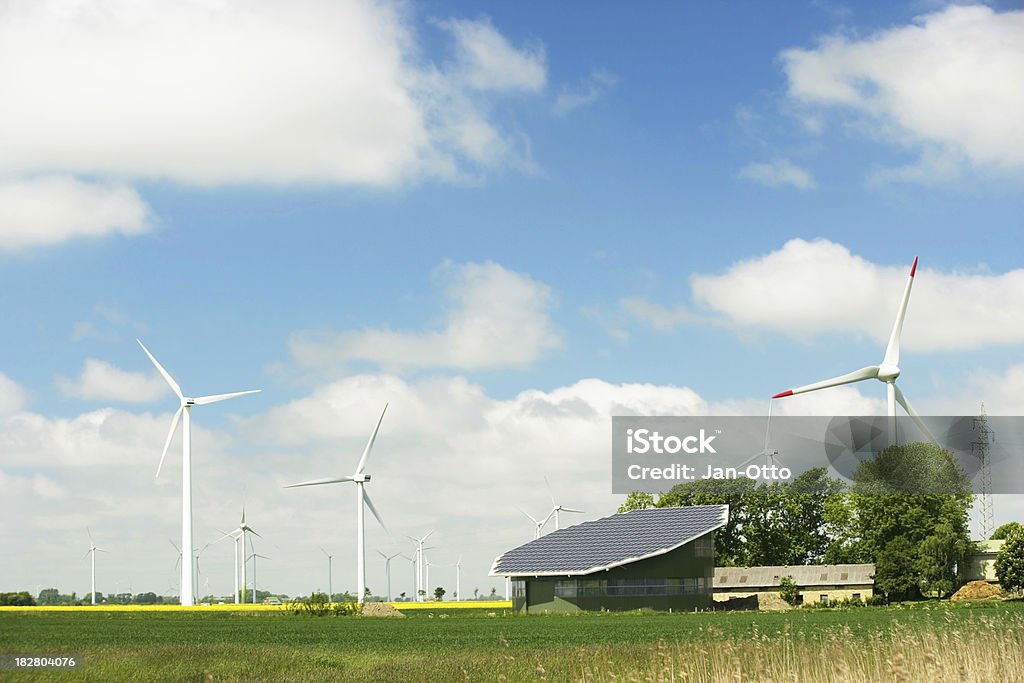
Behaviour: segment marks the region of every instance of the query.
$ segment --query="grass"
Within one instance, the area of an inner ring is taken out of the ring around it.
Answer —
[[[519,680],[640,681],[876,681],[1012,681],[1024,672],[1024,602],[988,602],[973,604],[930,603],[909,607],[796,610],[788,613],[614,614],[526,616],[480,611],[413,612],[405,619],[294,616],[278,611],[119,611],[84,608],[74,611],[0,611],[0,652],[85,654],[85,670],[75,672],[0,673],[12,680],[209,680],[302,681],[325,680],[380,681]]]

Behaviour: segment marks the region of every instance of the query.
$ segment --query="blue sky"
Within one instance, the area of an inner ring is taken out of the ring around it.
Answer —
[[[97,0],[63,11],[17,2],[0,11],[0,71],[10,105],[0,118],[0,283],[9,333],[0,342],[0,483],[5,492],[3,539],[25,549],[22,561],[0,569],[3,586],[32,589],[37,580],[84,592],[87,566],[59,562],[89,526],[125,549],[116,576],[136,589],[168,590],[165,536],[177,538],[175,473],[151,479],[175,402],[133,340],[139,336],[187,390],[197,394],[261,387],[264,393],[205,410],[196,417],[197,538],[233,523],[244,496],[276,540],[280,561],[260,573],[279,591],[308,590],[304,575],[317,541],[351,549],[350,491],[281,493],[284,482],[349,471],[383,401],[390,400],[372,492],[397,537],[437,526],[440,558],[465,554],[466,579],[484,586],[490,559],[530,533],[517,509],[549,506],[541,475],[594,517],[612,511],[606,439],[613,411],[763,413],[771,393],[879,361],[910,261],[922,259],[908,316],[901,386],[921,413],[971,413],[983,399],[994,414],[1020,415],[1024,385],[1024,277],[1016,244],[1022,221],[1024,16],[1012,3],[965,6],[919,3],[672,4],[638,10],[590,3],[297,3],[291,6],[183,3],[180,8]],[[880,385],[840,389],[780,409],[794,412],[875,412],[885,395]],[[996,502],[999,522],[1024,515],[1020,498]],[[409,549],[371,528],[370,547]],[[350,562],[339,560],[336,586],[352,580]],[[213,575],[213,590],[229,591],[227,572]]]

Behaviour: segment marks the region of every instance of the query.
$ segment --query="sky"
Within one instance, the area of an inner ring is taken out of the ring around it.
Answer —
[[[388,530],[367,519],[367,583],[376,594],[385,590],[383,553],[412,553],[411,537],[431,531],[431,583],[453,592],[459,556],[464,595],[504,588],[488,571],[495,556],[532,538],[530,515],[546,515],[553,501],[584,510],[575,522],[611,514],[611,415],[765,415],[771,394],[880,361],[910,263],[920,260],[904,332],[900,387],[922,414],[1021,414],[1024,407],[1024,270],[1019,247],[1024,220],[1024,10],[1016,3],[665,3],[637,8],[608,3],[325,2],[80,0],[2,3],[0,16],[0,289],[6,322],[0,352],[0,590],[89,592],[88,532],[111,553],[97,558],[97,591],[175,593],[181,483],[180,443],[176,436],[159,479],[154,476],[177,400],[135,342],[140,338],[191,396],[262,388],[257,394],[193,410],[193,498],[201,593],[230,594],[232,547],[217,537],[237,525],[243,505],[257,538],[259,588],[294,594],[327,589],[326,549],[334,555],[334,590],[354,589],[354,490],[350,484],[285,490],[286,483],[351,474],[384,403],[390,404],[369,464],[369,493]],[[884,388],[873,381],[777,402],[783,414],[884,414]],[[996,524],[1024,517],[1024,494],[995,500]],[[412,592],[412,564],[400,558],[392,566],[392,593]]]

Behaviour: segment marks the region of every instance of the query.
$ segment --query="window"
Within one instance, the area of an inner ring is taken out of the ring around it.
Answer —
[[[859,593],[853,593],[851,597],[852,597],[852,600],[856,601],[860,601],[861,599],[861,594]]]
[[[829,603],[829,598],[828,594],[820,594],[819,597],[819,602],[826,605]]]
[[[658,577],[643,577],[600,580],[580,579],[555,580],[554,595],[563,598],[592,597],[670,596],[701,594],[709,594],[713,580],[707,577],[662,578]]]
[[[512,599],[521,598],[519,599],[525,598],[526,590],[526,585],[525,581],[519,580],[514,580],[511,582],[512,594]]]
[[[554,595],[557,597],[577,597],[577,582],[574,578],[567,580],[556,580],[554,588]]]

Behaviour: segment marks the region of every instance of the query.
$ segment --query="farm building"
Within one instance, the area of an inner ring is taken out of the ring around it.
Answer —
[[[968,567],[967,576],[968,581],[979,580],[994,583],[998,582],[995,572],[995,559],[1006,540],[982,540],[973,542],[975,547]]]
[[[714,571],[713,593],[715,601],[724,601],[734,598],[750,597],[759,593],[779,593],[781,579],[788,576],[792,578],[799,591],[798,604],[828,603],[846,599],[868,600],[873,594],[875,566],[871,564],[841,564],[835,565],[728,567],[717,567]]]
[[[714,560],[714,532],[727,523],[728,505],[700,506],[635,510],[587,522],[553,532],[499,556],[492,565],[491,575],[511,577],[513,606],[517,611],[540,612],[568,612],[588,610],[628,610],[644,608],[666,611],[710,609]]]

